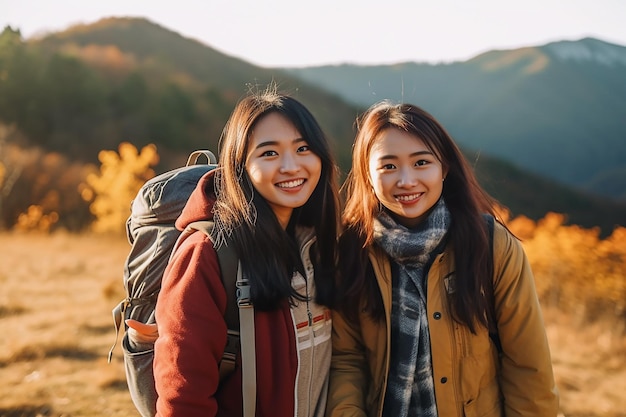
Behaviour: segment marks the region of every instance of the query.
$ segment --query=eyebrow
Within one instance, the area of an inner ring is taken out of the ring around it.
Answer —
[[[260,143],[254,148],[257,149],[268,146],[274,146],[278,145],[278,141],[273,140],[269,140]],[[292,141],[292,144],[296,144],[300,142],[306,142],[305,138],[299,137],[301,138],[297,138]]]
[[[421,151],[415,152],[409,155],[409,157],[412,157],[424,155],[433,155],[432,151],[427,150],[423,150],[425,151]],[[384,155],[377,159],[382,160],[394,160],[400,158],[396,155],[391,154],[389,155]]]

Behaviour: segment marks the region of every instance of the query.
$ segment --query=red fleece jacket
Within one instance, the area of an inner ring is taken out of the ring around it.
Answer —
[[[159,337],[155,344],[154,375],[158,394],[157,417],[183,417],[242,416],[241,369],[239,362],[234,374],[220,384],[218,366],[226,344],[227,326],[224,320],[227,300],[216,253],[209,238],[203,232],[196,232],[183,242],[166,269],[156,308],[156,318],[159,328]],[[298,362],[294,327],[288,303],[282,308],[272,312],[255,312],[257,384],[257,416],[294,417],[294,393]],[[215,197],[213,190],[213,172],[209,172],[198,184],[176,224],[180,230],[193,221],[210,218]]]

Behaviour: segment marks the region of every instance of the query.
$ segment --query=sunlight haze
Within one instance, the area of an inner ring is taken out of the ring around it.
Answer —
[[[555,41],[593,37],[626,47],[626,1],[618,0],[529,0],[522,2],[506,2],[494,0],[459,1],[445,0],[430,2],[403,0],[395,2],[323,0],[304,2],[269,0],[262,2],[230,0],[155,2],[132,0],[110,0],[106,2],[23,0],[0,0],[0,26],[19,29],[25,38],[63,30],[75,24],[89,24],[106,17],[144,17],[183,36],[195,39],[210,47],[257,65],[268,67],[296,67],[345,63],[368,64],[386,64],[409,61],[436,63],[465,60],[492,49],[512,49],[525,46],[536,46]]]

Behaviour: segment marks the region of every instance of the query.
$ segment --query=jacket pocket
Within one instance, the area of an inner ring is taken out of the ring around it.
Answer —
[[[503,410],[503,403],[501,398],[499,385],[496,378],[491,383],[480,390],[476,398],[466,402],[464,405],[464,417],[500,417],[504,415]]]

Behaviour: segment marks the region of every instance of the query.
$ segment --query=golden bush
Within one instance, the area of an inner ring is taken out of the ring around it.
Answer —
[[[16,230],[24,232],[33,231],[48,233],[53,225],[57,222],[59,218],[58,213],[54,212],[45,213],[43,207],[38,205],[30,205],[26,213],[19,214],[15,228]]]
[[[585,229],[576,225],[565,225],[565,215],[549,212],[544,218],[535,223],[524,217],[511,220],[507,224],[511,231],[520,237],[534,272],[538,294],[544,304],[556,307],[563,311],[574,315],[584,321],[601,319],[610,316],[624,319],[626,313],[626,227],[617,227],[608,238],[601,240],[599,228]]]
[[[155,174],[151,167],[157,164],[159,159],[156,146],[151,144],[144,147],[139,152],[135,146],[125,141],[118,146],[118,152],[107,150],[100,151],[98,157],[101,164],[100,173],[87,175],[86,183],[81,185],[80,194],[86,201],[90,201],[90,210],[96,219],[92,225],[93,231],[100,233],[123,233],[125,221],[129,215],[130,203],[142,185]]]

